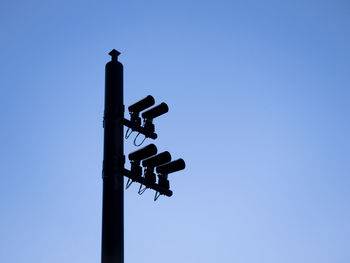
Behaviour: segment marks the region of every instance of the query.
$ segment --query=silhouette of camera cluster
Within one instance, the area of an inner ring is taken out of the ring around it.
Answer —
[[[124,169],[124,175],[129,178],[125,188],[129,188],[133,182],[141,183],[138,192],[140,195],[144,193],[147,188],[152,189],[156,191],[154,199],[156,201],[160,195],[172,196],[172,192],[170,189],[170,184],[168,178],[169,174],[185,169],[185,163],[182,158],[172,161],[170,153],[166,151],[157,154],[157,148],[154,144],[150,144],[129,154],[129,158],[131,166],[130,170]],[[124,119],[124,123],[128,128],[125,138],[128,138],[134,130],[138,133],[134,140],[134,146],[140,146],[144,140],[139,144],[135,143],[137,138],[141,133],[147,138],[156,139],[155,127],[152,120],[168,112],[168,106],[164,102],[146,111],[145,110],[154,105],[155,102],[153,97],[149,95],[143,99],[135,103],[128,107],[130,115],[130,120]],[[140,111],[145,111],[141,114],[143,121],[141,124]]]

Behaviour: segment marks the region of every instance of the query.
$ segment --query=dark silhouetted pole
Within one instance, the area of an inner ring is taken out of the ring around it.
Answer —
[[[104,149],[103,172],[103,191],[102,226],[102,263],[124,263],[124,225],[123,216],[124,218],[123,172],[125,159],[123,151],[123,125],[122,121],[124,117],[123,92],[123,65],[118,60],[119,51],[113,50],[109,53],[113,59],[106,64],[105,75],[105,99],[104,122]]]
[[[118,60],[119,52],[114,49],[108,54],[113,58],[106,64],[105,75],[105,105],[103,125],[104,129],[103,185],[102,230],[102,250],[101,263],[124,263],[124,175],[128,178],[126,189],[134,182],[140,183],[139,192],[140,195],[144,193],[146,189],[151,189],[155,191],[154,202],[161,195],[169,197],[173,195],[168,178],[169,174],[185,169],[185,163],[183,159],[178,159],[171,162],[171,157],[170,153],[166,151],[156,155],[158,150],[154,144],[150,144],[129,154],[130,166],[130,170],[124,168],[125,159],[123,145],[124,141],[123,126],[127,126],[129,131],[125,135],[126,140],[133,132],[137,132],[134,142],[134,146],[140,146],[143,141],[139,144],[135,143],[137,138],[141,133],[146,138],[156,139],[155,126],[152,120],[168,112],[168,105],[163,102],[153,108],[147,109],[155,104],[154,98],[150,95],[128,107],[130,116],[130,120],[124,118],[123,89],[123,66]],[[141,123],[140,112],[143,120]]]

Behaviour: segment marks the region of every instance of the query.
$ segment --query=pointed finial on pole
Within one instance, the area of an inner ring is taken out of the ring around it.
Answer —
[[[110,60],[114,61],[118,61],[118,57],[121,53],[114,49],[110,52],[109,51],[109,55],[113,58]]]

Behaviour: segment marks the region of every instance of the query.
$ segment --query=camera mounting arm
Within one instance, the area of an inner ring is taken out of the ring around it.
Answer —
[[[124,169],[123,172],[124,176],[128,177],[131,181],[136,182],[137,182],[143,185],[147,188],[152,189],[159,193],[159,194],[164,195],[170,197],[173,195],[173,192],[167,188],[160,185],[154,182],[152,182],[146,179],[145,177],[139,176],[126,169]]]
[[[146,137],[148,138],[155,139],[157,138],[157,134],[153,132],[152,132],[145,128],[131,121],[124,118],[122,121],[123,125],[127,126],[129,128],[134,131],[136,131],[142,134]]]

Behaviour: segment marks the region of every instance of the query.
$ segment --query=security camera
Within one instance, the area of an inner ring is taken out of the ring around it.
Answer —
[[[162,175],[166,175],[177,171],[182,170],[185,168],[185,163],[183,159],[177,159],[177,160],[161,165],[157,167],[156,168],[156,172]]]
[[[141,118],[139,117],[139,113],[144,110],[152,106],[155,102],[154,98],[150,95],[148,95],[148,96],[137,102],[129,106],[128,108],[130,115],[130,121],[135,124],[137,125],[141,125]]]
[[[143,127],[150,132],[154,132],[155,128],[153,123],[153,119],[167,112],[168,112],[169,109],[166,103],[163,102],[157,106],[154,107],[142,113],[142,118],[144,118],[144,125]]]
[[[157,149],[155,145],[154,144],[150,144],[146,146],[129,154],[129,160],[133,161],[137,161],[139,162],[142,160],[152,156],[156,154],[157,153]]]
[[[156,176],[154,172],[154,169],[155,167],[168,162],[171,160],[171,156],[169,152],[167,151],[161,153],[143,160],[142,163],[143,167],[145,167],[144,173],[145,179],[151,182],[155,183],[156,181]]]
[[[129,112],[138,113],[139,113],[144,110],[154,105],[155,101],[153,97],[150,95],[148,95],[148,96],[133,104],[128,107]]]
[[[171,161],[171,156],[169,152],[167,151],[165,151],[161,153],[143,160],[142,162],[142,166],[145,167],[154,167],[159,166],[163,164],[167,163]]]
[[[167,112],[168,112],[169,109],[167,104],[163,102],[164,103],[159,104],[159,105],[154,107],[150,109],[145,112],[142,113],[142,117],[145,119],[149,119],[147,120],[153,119]]]

